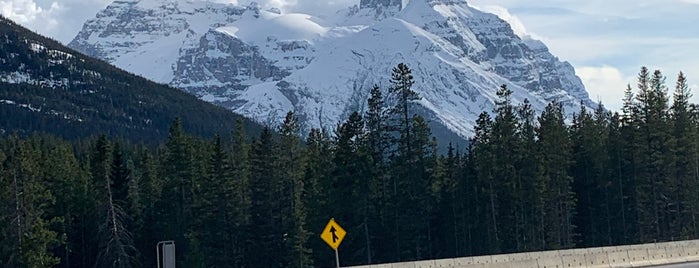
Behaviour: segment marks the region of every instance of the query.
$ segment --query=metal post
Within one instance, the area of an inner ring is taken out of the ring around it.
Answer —
[[[336,248],[335,252],[336,262],[336,267],[339,268],[340,268],[339,257],[338,251]]]
[[[175,259],[175,245],[174,241],[159,241],[156,247],[157,268],[161,268],[161,260],[162,262],[162,268],[176,268]],[[161,256],[161,246],[162,248],[162,259]]]

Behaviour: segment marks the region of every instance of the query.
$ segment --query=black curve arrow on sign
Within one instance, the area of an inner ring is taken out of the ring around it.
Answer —
[[[337,231],[334,226],[331,226],[330,232],[332,233],[332,238],[334,244],[339,238],[336,234]]]

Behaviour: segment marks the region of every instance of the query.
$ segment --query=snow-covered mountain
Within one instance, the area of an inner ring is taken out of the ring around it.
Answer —
[[[462,137],[470,137],[478,113],[493,110],[496,89],[506,83],[513,92],[516,104],[528,98],[535,109],[540,110],[552,99],[563,102],[569,112],[578,111],[581,100],[588,106],[594,106],[572,66],[553,56],[542,42],[516,36],[509,24],[496,16],[470,7],[464,0],[360,0],[359,5],[321,16],[281,12],[277,9],[264,10],[255,2],[245,6],[204,1],[152,0],[117,0],[87,22],[69,46],[142,76],[183,89],[205,100],[219,104],[263,123],[278,124],[287,111],[295,111],[302,121],[306,130],[312,127],[332,128],[352,112],[364,110],[371,85],[377,84],[386,90],[392,68],[403,61],[412,69],[416,82],[413,88],[423,98],[419,102],[423,114],[437,129],[446,129]]]

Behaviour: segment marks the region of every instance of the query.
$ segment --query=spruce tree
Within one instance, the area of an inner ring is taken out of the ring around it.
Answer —
[[[389,128],[389,111],[386,105],[380,88],[375,84],[370,91],[370,97],[367,101],[367,110],[364,116],[364,121],[366,122],[367,146],[371,156],[373,165],[372,167],[370,181],[370,198],[375,207],[375,215],[369,218],[365,224],[365,233],[368,233],[368,226],[372,225],[376,233],[388,233],[393,228],[391,212],[392,208],[391,202],[394,198],[392,188],[391,177],[387,170],[388,166],[387,159],[391,138]],[[386,252],[384,247],[378,247],[374,246],[374,253],[367,254],[367,262],[372,263],[379,261],[387,261],[390,257],[390,253]],[[382,236],[375,236],[373,243],[377,245],[387,244],[389,242],[383,241]],[[371,248],[370,243],[367,243],[367,249]]]
[[[493,122],[490,116],[487,112],[482,112],[476,122],[475,133],[472,143],[473,148],[470,162],[472,163],[475,176],[474,182],[474,205],[477,206],[476,213],[477,217],[473,232],[479,237],[472,242],[480,247],[474,250],[474,254],[491,254],[501,252],[499,230],[500,226],[499,220],[498,193],[496,187],[492,163],[494,162],[493,129]]]
[[[40,169],[43,178],[41,179],[55,197],[55,203],[51,206],[47,206],[47,218],[57,217],[61,219],[60,222],[56,222],[53,227],[62,243],[54,252],[61,261],[56,267],[75,267],[80,257],[76,249],[80,248],[79,239],[79,232],[77,220],[79,215],[80,199],[80,192],[82,181],[86,179],[85,173],[83,172],[72,148],[70,143],[48,136],[41,135],[40,140],[42,154],[40,162]],[[3,161],[0,155],[0,164]]]
[[[100,209],[100,218],[101,222],[99,228],[100,250],[97,258],[97,262],[96,266],[103,267],[134,267],[136,259],[134,244],[131,231],[129,230],[132,226],[129,211],[131,204],[129,196],[129,182],[131,173],[126,164],[120,145],[116,143],[111,151],[112,156],[107,158],[104,154],[102,149],[111,147],[107,141],[103,137],[98,141],[97,150],[95,154],[97,160],[106,158],[110,161],[108,164],[97,162],[95,167],[100,175],[103,170],[103,166],[109,165],[108,171],[109,175],[104,178],[106,181],[101,184],[105,187],[102,198],[98,201]]]
[[[576,212],[575,208],[576,198],[572,189],[573,178],[568,174],[572,161],[570,140],[568,136],[568,129],[564,121],[564,113],[561,103],[550,103],[538,118],[539,126],[537,130],[539,161],[545,187],[544,195],[545,201],[544,218],[545,249],[557,249],[572,248],[575,244],[575,227],[572,220]]]
[[[668,105],[667,90],[664,84],[664,77],[660,71],[655,71],[651,76],[646,68],[642,68],[639,77],[639,92],[636,96],[640,123],[638,128],[640,136],[635,145],[635,149],[638,153],[640,167],[637,178],[637,212],[640,229],[639,236],[641,242],[649,242],[659,239],[664,240],[669,238],[666,232],[668,222],[665,208],[667,204],[663,197],[667,195],[666,179],[669,174],[669,167],[673,165],[668,149],[670,148],[668,131]]]
[[[699,194],[693,189],[699,187],[696,177],[696,169],[699,168],[696,161],[697,157],[697,126],[692,123],[689,101],[692,95],[688,87],[688,83],[686,78],[681,71],[678,76],[673,97],[673,102],[671,109],[673,151],[675,164],[673,173],[668,179],[668,185],[672,201],[669,208],[671,212],[669,227],[673,239],[679,237],[683,239],[688,239],[697,236],[697,227],[696,218],[699,211],[697,207],[699,198]]]
[[[588,112],[582,102],[579,114],[575,115],[571,129],[572,143],[572,151],[574,163],[571,170],[574,180],[574,190],[578,199],[578,213],[576,219],[576,224],[582,234],[582,245],[591,247],[610,243],[611,239],[609,217],[609,195],[608,188],[609,182],[607,178],[606,165],[608,161],[604,158],[607,156],[606,147],[606,116],[604,110],[600,105],[594,114]]]
[[[626,154],[628,145],[627,141],[623,137],[623,131],[627,131],[623,123],[623,116],[618,113],[614,113],[610,118],[607,127],[607,164],[610,186],[609,185],[610,201],[609,209],[612,216],[608,219],[611,223],[611,229],[616,231],[611,232],[611,244],[615,245],[631,243],[633,239],[634,224],[628,220],[634,217],[632,211],[633,203],[631,197],[635,196],[635,191],[632,187],[632,177],[628,175],[628,159]]]
[[[636,190],[639,183],[639,176],[641,169],[641,156],[637,148],[641,135],[639,129],[641,122],[639,108],[635,102],[636,97],[630,85],[628,85],[624,95],[622,112],[620,120],[619,139],[619,150],[616,156],[620,160],[615,163],[618,168],[619,186],[621,214],[622,225],[625,227],[622,232],[625,241],[632,242],[640,242],[640,229],[637,223],[639,215],[638,202],[639,191]],[[646,87],[647,82],[643,82],[641,87]]]
[[[162,182],[158,170],[158,162],[153,153],[146,149],[142,149],[137,155],[136,168],[138,172],[135,176],[135,181],[138,198],[138,203],[136,207],[136,217],[134,221],[135,226],[134,231],[134,238],[137,248],[141,255],[141,264],[145,267],[151,267],[156,265],[156,256],[152,249],[154,244],[160,241],[157,232],[161,231],[156,226],[157,219],[159,216],[157,208],[158,203],[161,197],[162,189]]]
[[[391,109],[391,113],[399,118],[398,123],[394,128],[397,130],[400,136],[399,149],[403,153],[411,151],[410,141],[411,131],[411,121],[412,115],[410,111],[410,105],[411,103],[420,99],[419,95],[412,88],[414,81],[411,69],[406,65],[401,63],[392,69],[391,82],[392,86],[388,89],[395,101],[395,106]]]
[[[334,143],[333,164],[335,168],[332,174],[332,179],[329,191],[333,206],[328,209],[335,219],[341,222],[346,231],[355,235],[346,237],[343,242],[344,248],[354,248],[353,252],[343,253],[343,263],[350,265],[365,264],[371,257],[371,235],[373,231],[372,226],[365,225],[373,214],[373,206],[370,193],[370,180],[372,173],[372,165],[370,153],[367,148],[365,128],[363,118],[358,112],[353,112],[346,121],[337,126]]]
[[[520,232],[523,231],[519,227],[522,213],[521,208],[517,205],[523,201],[522,199],[516,166],[518,148],[519,144],[516,136],[517,124],[514,104],[512,104],[511,97],[512,91],[508,89],[506,85],[502,85],[496,92],[498,99],[494,110],[495,118],[492,128],[492,141],[491,143],[493,151],[493,180],[494,190],[497,191],[497,221],[499,225],[497,237],[501,240],[501,247],[499,250],[505,252],[514,252],[517,248],[521,247],[522,241]]]
[[[289,112],[279,129],[280,137],[280,151],[279,160],[281,175],[279,185],[279,196],[281,203],[282,221],[284,234],[289,236],[285,238],[285,251],[288,256],[286,267],[307,267],[312,265],[311,251],[307,244],[310,236],[307,226],[308,209],[303,198],[306,190],[306,182],[303,175],[304,165],[303,153],[301,148],[300,127],[297,118],[293,112]]]
[[[542,216],[539,212],[543,211],[544,204],[543,195],[544,187],[538,166],[536,136],[536,114],[527,98],[523,103],[516,108],[518,121],[516,133],[518,141],[515,163],[516,168],[518,171],[517,177],[518,193],[519,202],[517,202],[519,212],[518,215],[519,219],[517,228],[519,234],[519,238],[522,242],[518,244],[518,251],[530,251],[542,249],[545,241],[542,238],[543,231]]]
[[[273,138],[272,129],[264,128],[257,140],[253,142],[250,155],[250,210],[251,214],[249,231],[258,237],[250,242],[249,247],[246,266],[253,267],[284,267],[284,241],[285,237],[283,232],[279,198],[277,188],[279,181],[277,144]]]
[[[330,201],[333,180],[331,176],[334,169],[334,158],[330,135],[325,131],[313,128],[310,132],[306,140],[306,158],[307,160],[304,174],[307,185],[304,200],[307,200],[308,210],[308,226],[309,230],[316,234],[320,233],[330,218],[334,217],[330,211],[334,204]],[[327,245],[320,239],[315,239],[312,236],[309,241],[312,251],[315,266],[323,267],[335,265],[333,258],[327,258],[327,256],[332,254]]]
[[[3,200],[0,211],[0,236],[3,242],[0,248],[0,252],[5,260],[4,265],[11,267],[52,267],[61,261],[51,253],[53,248],[61,246],[57,232],[50,229],[50,225],[60,222],[61,218],[49,217],[47,208],[53,206],[55,199],[53,195],[45,186],[41,179],[38,161],[39,157],[37,149],[27,142],[21,141],[14,137],[8,154],[2,166],[4,171],[0,180],[0,196]]]
[[[209,254],[204,260],[205,266],[223,266],[232,262],[233,260],[230,255],[235,251],[231,246],[234,242],[228,240],[230,237],[226,233],[228,223],[230,219],[227,218],[227,204],[234,200],[229,200],[225,194],[226,188],[226,182],[231,179],[229,161],[228,156],[223,147],[220,136],[216,135],[210,147],[210,151],[206,169],[206,173],[202,181],[199,182],[196,202],[192,207],[194,215],[198,215],[194,218],[193,227],[203,252],[213,252],[220,251],[220,254]]]
[[[244,131],[242,119],[239,119],[235,130],[232,135],[232,141],[230,151],[230,163],[231,173],[228,181],[223,184],[226,202],[224,209],[226,214],[227,224],[225,227],[227,239],[231,244],[232,252],[228,254],[232,258],[231,263],[239,267],[245,265],[245,259],[249,249],[248,246],[254,238],[248,231],[251,214],[250,208],[251,198],[249,181],[250,171],[250,167],[249,154],[250,148]]]
[[[176,118],[170,128],[164,152],[162,171],[163,180],[162,185],[162,196],[158,205],[160,216],[156,224],[162,235],[159,239],[166,240],[174,240],[177,246],[178,253],[194,253],[195,251],[189,249],[188,240],[185,235],[189,234],[193,218],[191,206],[194,202],[194,156],[190,138],[183,132],[181,119]],[[181,260],[186,258],[186,254],[179,254]]]
[[[400,209],[403,213],[404,221],[400,225],[404,228],[397,231],[406,233],[414,234],[406,238],[406,245],[410,253],[407,258],[417,260],[433,258],[433,249],[431,223],[431,219],[434,202],[433,179],[430,169],[436,168],[435,157],[436,143],[431,138],[431,132],[425,120],[417,114],[413,119],[412,125],[413,133],[411,142],[413,150],[410,155],[413,159],[409,161],[414,165],[406,183],[400,190],[403,190],[401,195],[410,197],[402,200],[406,203],[399,204]]]

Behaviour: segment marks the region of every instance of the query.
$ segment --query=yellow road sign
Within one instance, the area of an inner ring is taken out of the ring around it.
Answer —
[[[333,217],[328,223],[321,234],[321,237],[329,246],[335,250],[339,247],[346,234],[346,232],[340,225],[335,222]]]

